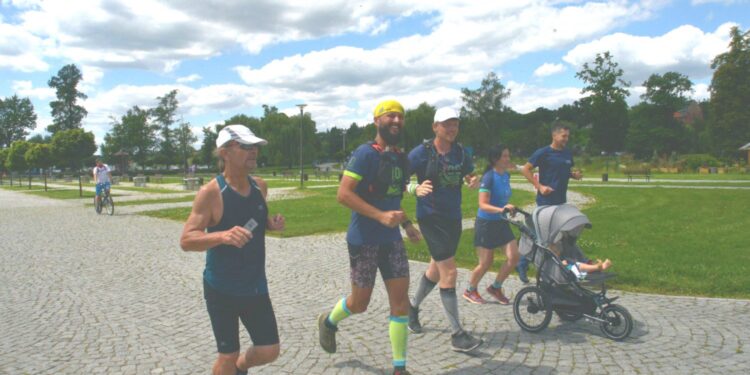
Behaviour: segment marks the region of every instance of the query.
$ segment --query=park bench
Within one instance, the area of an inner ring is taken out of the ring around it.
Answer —
[[[188,177],[190,178],[184,178],[183,181],[183,186],[185,190],[194,191],[199,190],[202,184],[202,178],[192,177]]]
[[[135,176],[137,177],[133,177],[133,182],[135,187],[146,187],[146,177],[144,176]]]
[[[73,176],[71,175],[65,175],[64,178],[64,182],[72,182],[73,178]]]
[[[626,169],[624,172],[629,182],[632,182],[633,178],[636,177],[644,178],[647,182],[650,182],[650,175],[651,177],[650,169]]]
[[[85,184],[89,183],[91,178],[91,177],[87,175],[83,175],[82,177],[81,175],[81,182]]]
[[[118,176],[112,176],[111,184],[114,185],[118,185],[120,182],[120,177]]]
[[[163,175],[161,174],[155,174],[154,177],[154,182],[157,183],[162,183],[163,177]]]

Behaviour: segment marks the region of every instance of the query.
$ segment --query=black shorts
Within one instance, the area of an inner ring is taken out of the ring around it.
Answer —
[[[474,246],[489,249],[494,249],[505,245],[516,238],[515,237],[508,223],[502,220],[497,221],[489,220],[477,217],[475,223],[475,227]]]
[[[427,244],[432,258],[436,261],[440,261],[448,259],[455,256],[462,231],[462,219],[453,219],[433,214],[419,219],[419,228]]]
[[[218,352],[224,354],[237,352],[240,348],[239,337],[239,319],[250,335],[254,346],[274,345],[279,343],[277,324],[269,295],[265,294],[254,296],[233,296],[222,293],[216,290],[204,281],[204,295],[216,342]]]
[[[409,266],[403,241],[399,240],[391,243],[376,245],[356,245],[348,244],[348,248],[350,259],[351,280],[353,284],[360,288],[373,288],[377,272],[379,268],[383,280],[408,277],[409,275]]]

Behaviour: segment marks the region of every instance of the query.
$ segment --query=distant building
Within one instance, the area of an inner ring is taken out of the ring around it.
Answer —
[[[697,121],[703,120],[703,113],[701,107],[698,103],[693,101],[687,106],[673,113],[673,117],[677,120],[681,122],[686,125],[691,126]]]
[[[747,161],[750,166],[750,143],[748,143],[738,149],[741,151],[747,151],[748,155],[748,157]]]

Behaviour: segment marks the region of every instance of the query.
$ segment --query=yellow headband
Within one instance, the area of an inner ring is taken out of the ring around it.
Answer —
[[[392,112],[396,112],[401,114],[405,113],[403,107],[398,101],[394,100],[384,100],[377,105],[373,111],[373,114],[375,118],[387,113]]]

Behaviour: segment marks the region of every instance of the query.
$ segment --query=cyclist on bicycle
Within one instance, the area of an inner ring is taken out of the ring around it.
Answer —
[[[93,177],[96,184],[96,202],[97,208],[100,204],[102,191],[105,190],[108,195],[111,187],[111,179],[112,181],[111,171],[108,165],[104,164],[101,159],[96,159],[96,165],[93,170]]]

